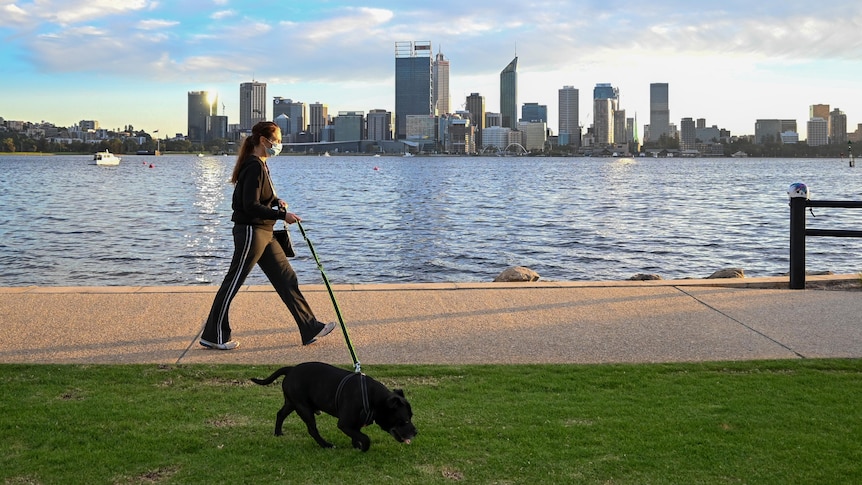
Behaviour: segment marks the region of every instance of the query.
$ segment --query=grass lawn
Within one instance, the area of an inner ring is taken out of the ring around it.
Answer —
[[[147,484],[164,483],[431,484],[435,483],[564,484],[578,483],[615,484],[862,484],[862,360],[790,360],[786,361],[629,365],[368,366],[362,370],[391,388],[403,388],[414,409],[414,422],[420,433],[410,446],[398,443],[375,425],[366,429],[373,442],[367,454],[354,450],[329,415],[317,418],[322,435],[337,446],[334,450],[318,448],[295,413],[287,418],[282,438],[273,436],[275,414],[282,404],[280,386],[256,386],[247,378],[268,376],[275,366],[39,365],[0,365],[0,479],[6,484]]]

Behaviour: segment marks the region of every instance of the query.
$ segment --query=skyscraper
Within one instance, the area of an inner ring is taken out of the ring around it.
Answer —
[[[517,56],[500,72],[500,107],[502,118],[502,126],[517,130],[518,109],[517,96]]]
[[[211,94],[206,91],[189,91],[188,95],[187,130],[188,128],[187,136],[189,140],[194,143],[202,143],[207,140],[208,117],[217,115],[218,98],[216,93]]]
[[[433,107],[437,115],[446,114],[451,112],[450,104],[449,77],[450,67],[449,62],[439,50],[432,65],[432,71],[433,87],[432,91],[433,99]]]
[[[254,81],[240,84],[240,130],[250,130],[257,122],[267,120],[266,93],[266,83]]]
[[[420,115],[433,116],[433,108],[431,43],[426,41],[402,41],[396,43],[395,62],[395,139],[406,139],[408,115]]]
[[[321,135],[328,122],[328,105],[316,102],[310,105],[308,129],[313,141],[322,141]]]
[[[481,150],[484,146],[482,136],[482,131],[485,127],[485,98],[478,93],[472,93],[467,97],[465,105],[466,109],[470,114],[471,125],[475,127],[476,133],[475,145],[477,150]]]
[[[581,132],[579,122],[579,91],[571,86],[565,86],[558,91],[559,112],[559,126],[558,130],[559,144],[562,146],[569,145],[575,147],[580,147],[580,138]]]
[[[668,83],[650,83],[650,107],[649,142],[657,142],[662,135],[670,136],[669,92]]]
[[[596,143],[602,145],[609,145],[616,142],[617,124],[615,117],[618,110],[619,100],[619,90],[608,83],[597,83],[594,89],[593,114],[594,122],[593,124]]]
[[[288,117],[288,130],[282,132],[283,142],[296,142],[297,135],[307,130],[308,120],[308,108],[305,103],[279,97],[273,98],[273,117],[278,119],[278,116],[283,114]]]

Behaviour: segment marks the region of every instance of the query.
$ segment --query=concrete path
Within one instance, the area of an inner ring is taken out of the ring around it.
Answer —
[[[737,280],[681,280],[677,281],[454,284],[338,285],[332,286],[360,362],[365,366],[380,364],[613,363],[708,361],[836,357],[862,358],[862,290],[788,289],[787,278],[753,278]],[[176,364],[221,363],[281,365],[313,360],[349,365],[352,361],[340,329],[311,346],[302,348],[295,322],[270,287],[244,287],[230,309],[234,336],[242,345],[233,351],[206,350],[196,343],[215,293],[216,287],[156,287],[0,288],[0,320],[3,330],[0,363],[153,363]],[[307,285],[302,288],[321,321],[337,320],[324,285]],[[808,277],[809,287],[828,280],[858,286],[859,275]]]

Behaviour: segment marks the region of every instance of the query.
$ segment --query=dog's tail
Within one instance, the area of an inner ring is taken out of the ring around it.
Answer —
[[[261,385],[268,385],[275,381],[279,376],[285,376],[289,374],[293,367],[288,365],[287,367],[283,367],[277,370],[270,376],[264,379],[252,378],[250,380],[255,383]]]

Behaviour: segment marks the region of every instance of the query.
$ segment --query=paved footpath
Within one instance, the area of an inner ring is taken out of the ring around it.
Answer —
[[[731,280],[691,280],[631,282],[572,282],[358,285],[332,286],[361,364],[623,363],[862,357],[862,290],[787,289],[786,277]],[[224,363],[280,365],[315,360],[348,365],[353,363],[339,329],[312,346],[302,347],[292,317],[269,286],[243,287],[230,310],[234,336],[242,345],[233,351],[205,350],[196,341],[217,288],[207,287],[42,287],[0,288],[0,320],[3,330],[0,363],[153,363],[176,364]],[[306,285],[302,289],[320,319],[333,321],[337,318],[324,285]],[[824,280],[858,282],[859,275],[808,277],[809,287]]]

